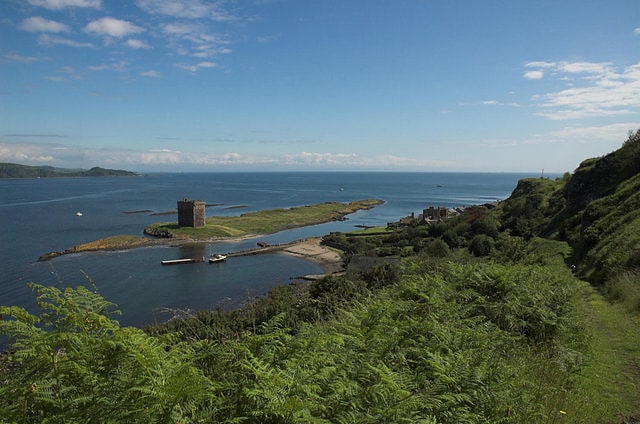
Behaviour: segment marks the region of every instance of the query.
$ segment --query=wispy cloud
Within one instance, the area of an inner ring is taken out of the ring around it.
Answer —
[[[175,66],[180,69],[187,70],[193,72],[195,72],[201,69],[206,68],[213,68],[217,66],[215,63],[206,61],[208,62],[201,62],[193,65],[181,64],[176,64]]]
[[[504,106],[517,107],[521,106],[519,104],[515,102],[511,102],[507,103],[496,100],[486,100],[482,101],[482,104],[488,106]]]
[[[43,45],[64,45],[76,48],[94,48],[95,46],[94,44],[87,42],[79,42],[68,38],[50,35],[51,34],[41,34],[37,40],[38,44]]]
[[[523,76],[527,79],[534,80],[542,79],[544,76],[544,71],[542,70],[529,70],[531,71],[526,71]]]
[[[4,59],[11,62],[30,63],[38,62],[43,61],[50,61],[52,58],[45,57],[25,56],[14,53],[4,55]]]
[[[43,7],[53,10],[58,10],[63,9],[69,7],[92,8],[98,9],[101,8],[101,0],[27,0],[31,5]]]
[[[184,0],[137,0],[136,3],[138,7],[149,13],[170,16],[175,18],[194,19],[208,19],[216,21],[230,21],[238,19],[223,8],[223,2],[218,1]]]
[[[640,128],[640,121],[635,122],[619,123],[601,126],[583,126],[568,127],[542,134],[533,135],[535,139],[544,140],[548,142],[566,142],[578,144],[587,142],[592,143],[619,141],[621,144],[628,131],[635,130]]]
[[[146,77],[154,78],[158,78],[161,77],[161,73],[155,70],[148,70],[150,71],[141,72],[140,75]]]
[[[44,162],[60,166],[74,167],[105,166],[138,170],[143,169],[204,169],[216,167],[273,169],[400,169],[448,169],[455,168],[457,164],[451,161],[424,160],[413,158],[389,155],[371,156],[363,156],[351,153],[303,152],[277,156],[244,154],[236,152],[188,152],[165,148],[142,150],[85,148],[78,146],[68,146],[63,144],[18,142],[14,143],[0,142],[0,161],[31,164]]]
[[[530,72],[548,73],[551,78],[561,81],[569,81],[570,87],[558,91],[534,96],[533,99],[541,109],[538,115],[554,120],[564,120],[637,114],[640,110],[640,63],[628,66],[619,71],[612,63],[574,62],[531,62],[525,65],[531,68],[539,68]]]
[[[31,32],[51,32],[55,33],[62,32],[69,32],[70,28],[66,25],[62,23],[56,21],[50,20],[45,19],[39,16],[33,16],[25,19],[19,26],[20,29]]]
[[[128,21],[118,19],[110,17],[104,17],[89,23],[85,26],[85,31],[100,36],[106,36],[120,38],[145,31],[146,30]]]
[[[99,71],[112,70],[120,72],[124,72],[129,64],[127,61],[122,60],[117,62],[105,64],[95,65],[89,66],[90,71]]]
[[[126,47],[127,46],[136,49],[150,49],[151,47],[148,43],[142,40],[136,39],[130,39],[125,42]]]

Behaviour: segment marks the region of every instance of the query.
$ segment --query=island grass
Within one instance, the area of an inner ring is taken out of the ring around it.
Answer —
[[[368,209],[383,202],[377,199],[358,200],[347,204],[333,202],[282,209],[276,209],[244,213],[238,216],[216,216],[207,218],[205,227],[194,228],[188,227],[180,227],[175,223],[159,223],[148,226],[144,231],[148,234],[160,234],[174,238],[190,238],[201,239],[239,237],[254,235],[270,234],[289,229],[318,224],[342,219],[346,215],[364,209]]]
[[[130,249],[139,247],[143,247],[156,244],[156,240],[147,237],[136,235],[119,235],[117,236],[113,236],[100,239],[90,242],[74,246],[71,250],[75,252],[95,251],[104,250],[111,250]]]

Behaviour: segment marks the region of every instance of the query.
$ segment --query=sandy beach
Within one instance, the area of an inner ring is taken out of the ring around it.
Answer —
[[[282,253],[302,258],[318,264],[323,268],[324,273],[316,276],[305,276],[310,279],[319,278],[328,274],[334,274],[342,272],[344,267],[344,262],[339,252],[321,244],[322,238],[318,237],[292,241],[288,243],[257,248],[244,251],[226,253],[229,258],[240,256],[274,253]]]
[[[321,238],[311,238],[294,242],[291,246],[284,248],[283,252],[294,256],[298,256],[310,261],[320,264],[323,268],[326,274],[334,274],[343,271],[344,262],[339,253],[335,250],[321,244]]]

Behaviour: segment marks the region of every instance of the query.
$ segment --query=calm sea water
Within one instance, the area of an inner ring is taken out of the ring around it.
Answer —
[[[204,200],[217,206],[207,208],[207,215],[237,215],[244,212],[334,201],[345,202],[368,198],[379,198],[387,203],[372,209],[350,215],[348,221],[325,224],[283,232],[259,238],[270,243],[280,243],[310,236],[319,236],[334,231],[350,231],[357,225],[380,225],[430,206],[457,206],[485,203],[508,197],[520,178],[534,176],[526,174],[499,173],[185,173],[181,174],[153,174],[139,177],[0,180],[0,223],[2,230],[0,249],[0,304],[21,306],[34,311],[34,296],[25,283],[32,281],[43,285],[74,286],[86,283],[86,275],[92,279],[102,295],[119,306],[123,313],[119,320],[125,325],[139,325],[168,319],[165,309],[197,309],[238,306],[247,300],[266,293],[275,286],[289,283],[292,277],[321,272],[320,266],[307,261],[281,254],[273,254],[234,258],[223,264],[200,264],[164,267],[159,264],[162,259],[208,255],[209,251],[224,252],[255,247],[256,240],[177,247],[144,248],[123,252],[99,252],[63,256],[48,262],[36,262],[39,255],[109,236],[123,234],[140,234],[146,225],[160,221],[177,221],[176,215],[154,216],[149,213],[125,213],[144,210],[162,212],[175,209],[177,200],[185,197]]]

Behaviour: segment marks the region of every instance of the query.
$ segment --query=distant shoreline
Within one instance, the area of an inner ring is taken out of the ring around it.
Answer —
[[[48,166],[33,166],[10,163],[0,163],[0,179],[28,179],[51,178],[67,178],[90,177],[110,177],[133,176],[141,176],[142,174],[130,171],[110,169],[98,167],[94,167],[88,170],[82,169],[77,169],[59,168]]]

